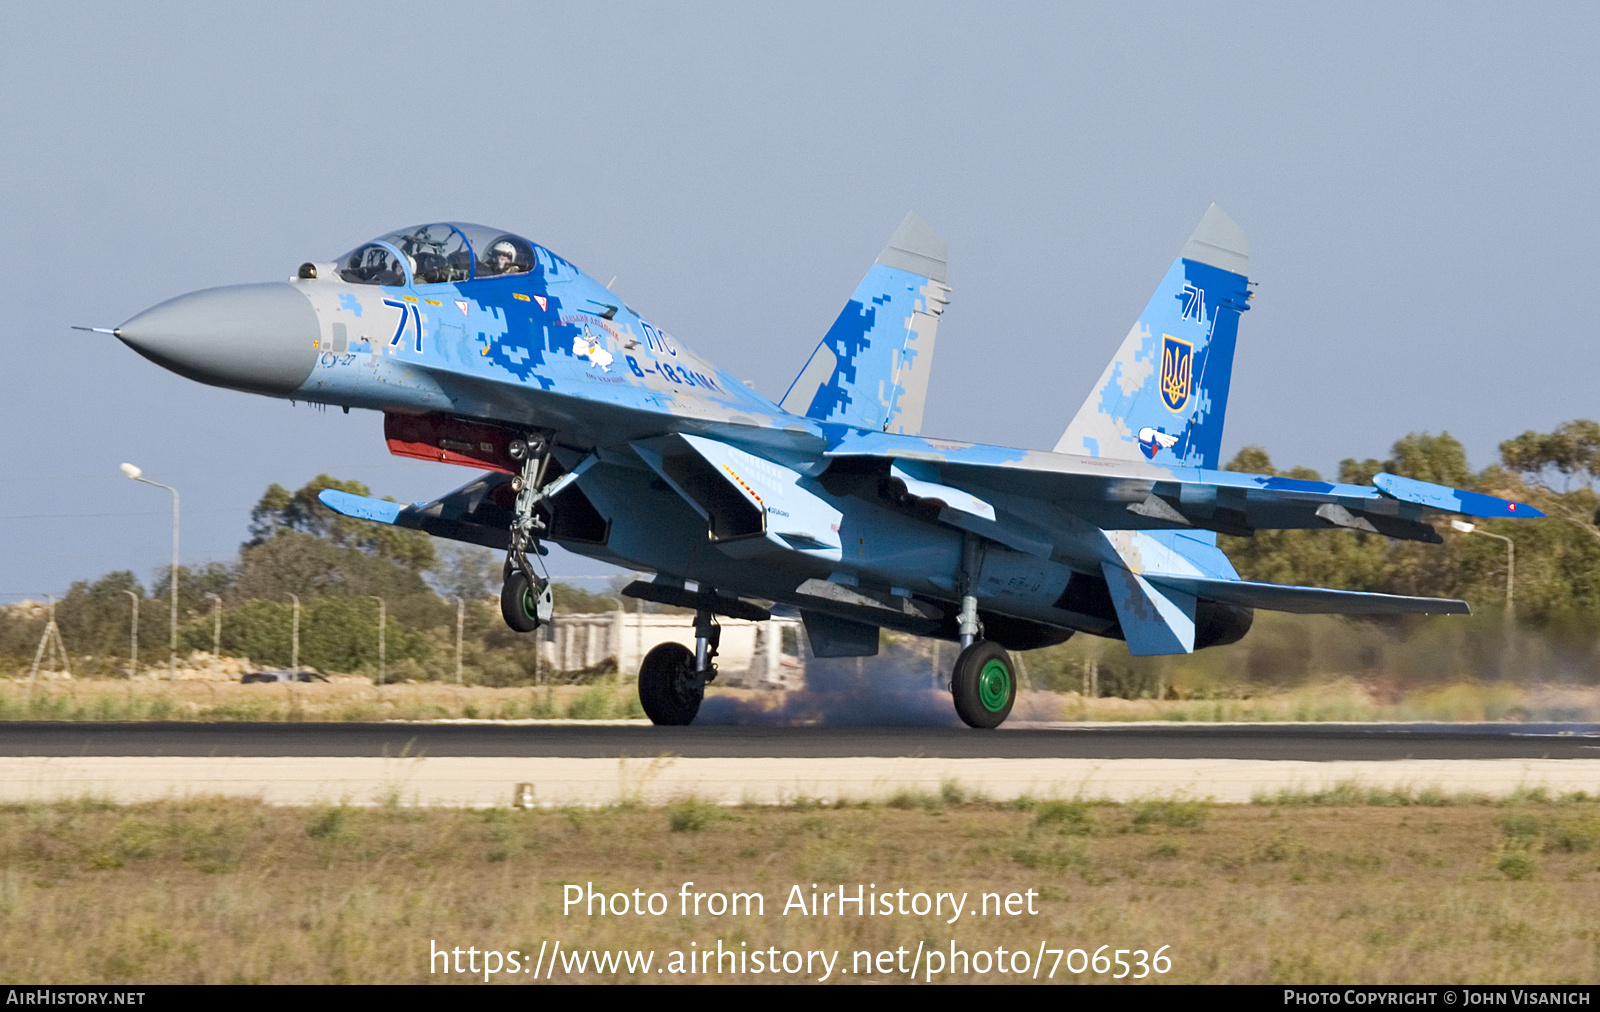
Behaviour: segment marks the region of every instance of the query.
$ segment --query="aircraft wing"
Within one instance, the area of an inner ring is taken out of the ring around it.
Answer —
[[[1152,584],[1227,604],[1266,610],[1307,614],[1358,614],[1362,615],[1423,614],[1471,614],[1467,603],[1459,600],[1395,595],[1236,580],[1151,574],[1146,577]]]
[[[1382,473],[1366,486],[994,447],[855,431],[837,438],[820,481],[826,486],[836,467],[841,478],[878,476],[878,482],[842,481],[865,494],[898,482],[905,495],[938,506],[938,520],[1046,559],[1061,545],[1096,536],[1105,542],[1099,569],[1121,632],[1133,656],[1185,653],[1195,649],[1201,601],[1286,612],[1348,614],[1470,614],[1465,601],[1241,581],[1215,542],[1215,533],[1247,535],[1258,529],[1341,528],[1430,543],[1443,540],[1425,518],[1450,513],[1479,517],[1539,517],[1541,512],[1525,504]]]
[[[857,431],[844,437],[829,451],[830,467],[868,469],[875,458],[891,477],[901,478],[911,496],[938,499],[947,507],[966,513],[956,500],[964,495],[998,506],[1027,521],[1054,506],[1104,530],[1178,530],[1189,528],[1243,536],[1266,529],[1343,528],[1396,538],[1437,543],[1441,539],[1424,518],[1441,514],[1459,514],[1482,518],[1543,516],[1527,504],[1387,474],[1376,475],[1374,487],[997,447]],[[942,496],[932,489],[942,485],[955,496]],[[914,472],[914,483],[894,472]]]

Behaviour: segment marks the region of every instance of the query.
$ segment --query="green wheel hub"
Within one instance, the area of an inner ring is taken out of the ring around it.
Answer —
[[[1010,697],[1011,691],[1011,674],[1007,665],[999,659],[994,659],[987,662],[980,671],[978,678],[978,693],[981,704],[990,712],[998,712],[1004,708]]]
[[[535,593],[532,585],[528,584],[524,588],[521,598],[521,604],[524,614],[530,619],[536,619],[538,610],[538,597]]]

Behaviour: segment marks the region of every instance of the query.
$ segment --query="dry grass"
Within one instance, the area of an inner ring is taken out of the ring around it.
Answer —
[[[1498,721],[1527,722],[1600,720],[1600,697],[1591,685],[1517,685],[1509,683],[1464,683],[1419,686],[1406,691],[1377,691],[1352,679],[1339,679],[1294,689],[1258,690],[1251,695],[1208,699],[1125,699],[1110,697],[1093,698],[1074,693],[1033,692],[1020,694],[1012,720],[1261,722],[1268,721],[1332,722],[1347,721]]]
[[[457,719],[643,718],[634,685],[612,680],[593,685],[500,688],[432,682],[378,686],[363,678],[343,677],[329,683],[275,683],[246,685],[222,680],[0,680],[0,720],[355,721]],[[1350,679],[1298,689],[1263,692],[1252,697],[1205,700],[1090,698],[1071,692],[1020,692],[1011,720],[1124,721],[1547,721],[1600,720],[1600,706],[1593,688],[1563,685],[1531,686],[1491,683],[1423,687],[1401,696],[1382,696]],[[735,698],[749,710],[784,711],[793,693],[712,687],[707,695]]]
[[[0,720],[74,720],[299,721],[358,721],[468,719],[611,719],[643,716],[634,686],[616,684],[507,688],[428,683],[377,686],[366,680],[353,678],[324,683],[278,683],[242,684],[231,681],[121,681],[97,680],[0,682]]]
[[[402,982],[427,980],[430,945],[537,951],[542,940],[577,947],[688,950],[688,944],[842,950],[938,947],[1037,949],[1042,938],[1052,947],[1170,948],[1173,982],[1594,982],[1600,978],[1600,932],[1592,919],[1600,890],[1600,804],[1524,797],[1511,804],[1363,805],[1356,796],[1286,797],[1251,806],[1215,806],[1181,799],[1120,805],[1067,801],[1002,806],[973,801],[952,784],[938,795],[903,799],[896,806],[723,809],[688,799],[667,808],[553,811],[273,808],[246,802],[203,800],[121,808],[89,802],[0,808],[0,979],[9,982]],[[978,893],[1038,891],[1038,916],[941,918],[908,916],[814,918],[780,914],[783,898],[795,883]],[[590,882],[607,891],[659,891],[673,898],[672,914],[660,917],[563,917],[562,885]],[[676,895],[685,880],[701,891],[759,890],[767,901],[765,917],[678,916]]]

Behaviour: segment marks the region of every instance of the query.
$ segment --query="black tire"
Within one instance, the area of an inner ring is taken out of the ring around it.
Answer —
[[[519,632],[531,632],[536,630],[540,624],[537,613],[537,595],[525,574],[514,568],[506,578],[501,595],[501,607],[503,619],[512,630]]]
[[[641,706],[654,725],[689,725],[698,713],[704,694],[704,681],[695,670],[695,654],[679,643],[663,643],[650,650],[643,659],[638,677],[638,689]]]
[[[989,729],[998,727],[1008,716],[1015,702],[1016,680],[1014,667],[1005,649],[994,641],[978,640],[961,652],[956,661],[952,679],[952,694],[957,713],[965,723],[974,728]]]

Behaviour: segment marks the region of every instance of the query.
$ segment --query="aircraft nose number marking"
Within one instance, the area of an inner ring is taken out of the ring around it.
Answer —
[[[419,311],[417,306],[394,300],[384,299],[383,304],[397,309],[401,311],[395,332],[389,343],[390,347],[398,346],[402,341],[408,321],[414,321],[415,343],[415,351],[419,354],[423,352],[423,337]]]

